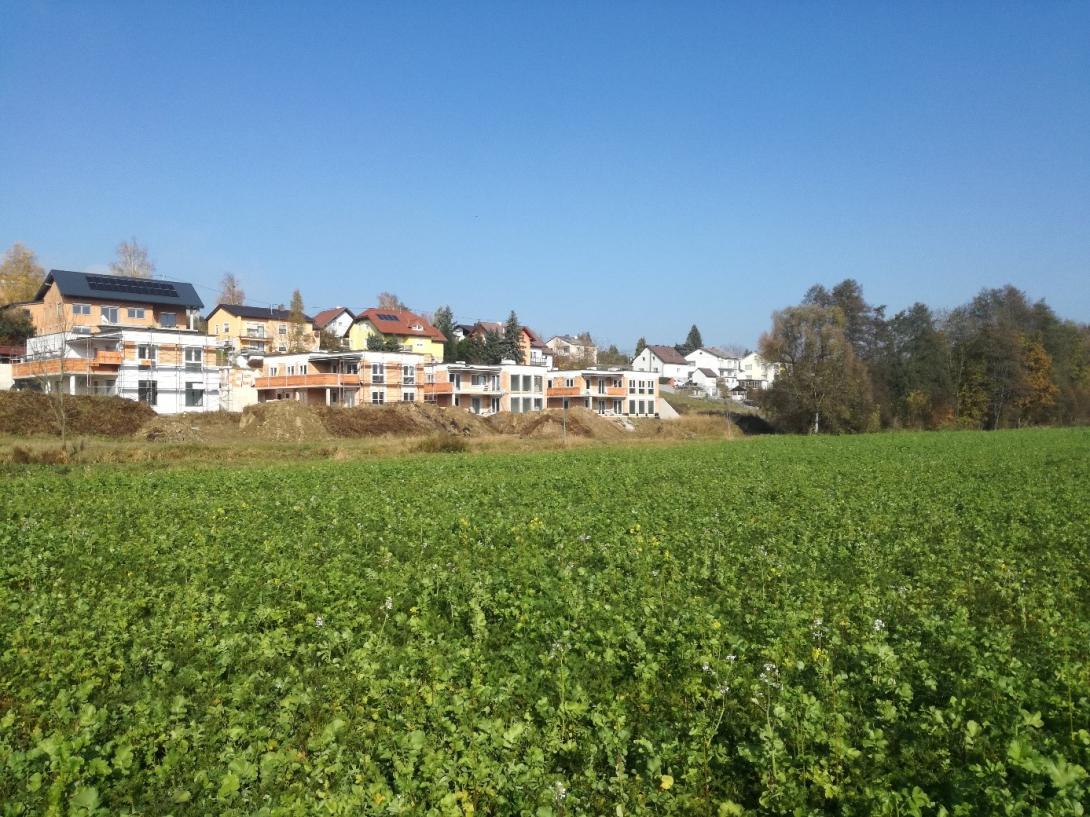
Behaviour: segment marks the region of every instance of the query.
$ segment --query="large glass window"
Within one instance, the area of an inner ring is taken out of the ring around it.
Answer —
[[[186,370],[201,370],[203,362],[203,350],[199,348],[188,347],[184,349],[184,362]]]
[[[190,408],[203,406],[204,394],[205,390],[203,384],[199,382],[187,382],[185,390],[185,406]]]
[[[137,357],[141,360],[155,361],[157,358],[157,346],[150,344],[139,344],[137,348]]]
[[[89,316],[91,313],[91,308],[90,304],[78,304],[71,304],[71,310],[73,315],[84,315]]]
[[[102,320],[107,323],[118,323],[118,307],[114,306],[101,306],[100,309]]]
[[[152,406],[157,405],[157,382],[154,380],[140,380],[138,383],[138,400]]]

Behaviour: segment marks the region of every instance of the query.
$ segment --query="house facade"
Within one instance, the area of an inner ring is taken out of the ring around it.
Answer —
[[[261,374],[256,377],[254,385],[260,403],[275,400],[296,400],[307,404],[352,407],[365,404],[378,405],[401,402],[422,402],[426,356],[410,353],[372,351],[360,352],[341,352],[333,351],[270,356],[265,359]]]
[[[544,345],[558,358],[562,357],[572,361],[576,361],[588,366],[597,364],[598,354],[598,348],[592,343],[587,343],[576,337],[568,335],[558,335],[550,338]]]
[[[378,308],[369,308],[358,313],[348,333],[348,348],[355,351],[362,351],[367,349],[368,338],[375,336],[398,339],[400,346],[400,351],[424,355],[433,360],[442,360],[444,343],[446,339],[443,334],[424,318],[410,311]]]
[[[738,378],[749,389],[767,389],[772,385],[775,379],[777,367],[763,358],[759,353],[752,352],[741,359],[740,364]]]
[[[207,330],[221,344],[228,346],[236,352],[248,353],[282,354],[291,351],[295,340],[290,310],[231,304],[219,304],[206,316]],[[312,318],[304,315],[304,321],[299,330],[302,336],[300,340],[304,352],[317,349],[317,339]]]
[[[547,407],[559,409],[575,407],[585,408],[603,415],[630,416],[655,416],[658,412],[659,390],[657,377],[645,372],[626,370],[583,369],[566,371],[549,371],[547,377]]]
[[[646,347],[633,359],[632,366],[633,370],[653,373],[660,377],[682,383],[687,382],[696,366],[688,361],[673,346],[651,345]]]

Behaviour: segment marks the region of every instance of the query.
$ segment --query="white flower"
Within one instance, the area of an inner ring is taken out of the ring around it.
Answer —
[[[315,626],[320,627],[324,626],[324,619],[321,615],[317,616],[315,620]]]
[[[719,686],[717,690],[719,696],[723,696],[727,694],[730,690],[729,685],[724,684]]]
[[[558,802],[566,798],[567,794],[567,789],[561,782],[557,781],[554,785],[554,799]]]
[[[779,688],[780,684],[778,680],[778,669],[774,663],[766,662],[762,671],[759,676],[759,680],[771,688]]]
[[[886,625],[884,621],[880,618],[876,618],[873,623],[873,630],[876,632],[880,632],[884,630]]]
[[[736,661],[737,657],[735,654],[730,654],[725,657],[727,661],[732,663]]]
[[[393,607],[393,603],[392,598],[388,596],[384,602],[383,607],[386,611],[390,611]]]
[[[710,673],[711,672],[711,668],[709,664],[705,662],[705,663],[702,664],[702,671],[706,673]]]

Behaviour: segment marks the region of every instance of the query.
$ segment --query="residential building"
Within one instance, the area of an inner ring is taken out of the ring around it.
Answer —
[[[427,356],[404,352],[358,351],[338,352],[334,351],[270,356],[265,359],[262,373],[256,378],[255,385],[260,402],[289,399],[311,404],[351,407],[364,404],[383,405],[387,403],[423,401],[424,367],[428,360]]]
[[[314,330],[318,333],[325,333],[338,341],[342,348],[348,349],[349,343],[349,332],[355,320],[355,316],[352,311],[344,307],[337,307],[325,310],[316,314],[313,319]]]
[[[400,342],[400,351],[425,355],[434,360],[442,360],[445,336],[429,322],[422,317],[410,311],[378,308],[369,308],[358,313],[349,332],[349,349],[359,351],[366,350],[368,338],[375,335],[387,338],[397,338]]]
[[[213,337],[193,331],[150,327],[145,329],[121,328],[86,333],[56,332],[29,338],[27,352],[22,361],[13,365],[12,375],[16,385],[51,392],[61,391],[78,395],[114,395],[146,403],[159,413],[201,412],[219,410],[220,372],[217,343]]]
[[[582,407],[604,415],[635,416],[655,416],[658,412],[659,389],[658,377],[646,372],[629,370],[588,368],[590,369],[551,371],[547,374],[546,404],[548,408],[561,408]]]
[[[528,326],[520,326],[519,342],[520,346],[520,358],[522,363],[531,365],[552,367],[555,359],[555,353],[543,342],[538,334]],[[479,321],[471,327],[466,336],[484,340],[490,332],[503,336],[506,326],[497,322]]]
[[[455,406],[479,415],[486,416],[500,412],[505,393],[502,382],[503,367],[499,365],[469,364],[462,362],[444,364],[436,362],[425,369],[424,399],[439,406]]]
[[[633,370],[654,373],[660,377],[680,383],[687,382],[696,366],[691,363],[672,346],[652,345],[646,347],[633,359],[632,366]]]
[[[293,352],[294,332],[290,311],[276,308],[229,304],[219,304],[207,316],[207,331],[222,344],[229,346],[236,352],[275,354]],[[304,314],[302,326],[297,328],[301,335],[302,351],[311,351],[317,348],[317,339],[312,318]]]
[[[738,379],[750,389],[766,389],[770,387],[776,378],[777,365],[767,362],[758,352],[752,352],[741,358]]]
[[[593,343],[582,340],[578,337],[567,335],[557,335],[549,339],[544,345],[551,350],[557,358],[564,358],[587,366],[597,364],[598,354],[598,349]]]
[[[714,369],[700,367],[694,370],[689,382],[694,386],[704,392],[705,395],[711,398],[719,398],[719,375]]]
[[[725,378],[737,378],[741,363],[740,359],[714,347],[702,347],[684,356],[686,361],[696,368],[706,368],[715,371],[718,377]]]
[[[543,365],[521,364],[505,361],[501,365],[501,387],[500,410],[515,413],[523,413],[543,410],[545,406],[545,386],[549,370]]]
[[[30,314],[36,335],[69,334],[86,335],[123,328],[160,329],[195,329],[203,304],[191,284],[157,279],[144,279],[61,270],[50,270],[32,301],[23,305]]]

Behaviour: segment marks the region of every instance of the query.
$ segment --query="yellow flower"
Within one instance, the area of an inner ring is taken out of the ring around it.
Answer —
[[[672,776],[668,775],[660,775],[660,789],[664,791],[668,790],[673,786],[674,780]]]

